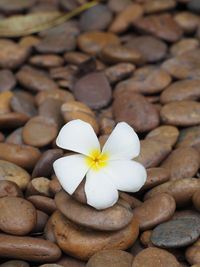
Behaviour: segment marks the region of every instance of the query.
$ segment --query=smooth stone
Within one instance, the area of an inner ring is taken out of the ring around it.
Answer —
[[[167,11],[175,8],[176,4],[176,1],[174,0],[151,0],[147,2],[144,5],[144,13],[146,14],[157,13]]]
[[[168,169],[170,172],[170,180],[178,180],[178,179],[194,177],[197,172],[199,168],[200,159],[199,154],[194,148],[190,147],[182,147],[176,149],[172,151],[166,159],[162,162],[161,167]]]
[[[4,232],[9,234],[18,235],[25,235],[29,233],[34,227],[36,223],[36,210],[32,203],[20,197],[9,196],[7,197],[0,198],[0,229]]]
[[[104,70],[104,72],[110,84],[115,83],[122,80],[123,79],[132,74],[135,69],[136,68],[134,64],[128,63],[119,63],[112,66],[108,67]]]
[[[25,125],[23,129],[22,134],[23,142],[28,145],[32,146],[41,147],[45,146],[51,143],[56,137],[58,133],[58,128],[56,125],[52,123],[51,119],[46,118],[41,116],[37,116],[30,119]]]
[[[13,92],[9,91],[5,91],[5,92],[0,93],[0,114],[5,114],[10,112],[11,111],[10,106],[10,100],[13,95]]]
[[[15,87],[16,83],[16,79],[12,72],[11,71],[7,69],[4,69],[0,71],[0,92],[2,92],[6,91],[11,90]]]
[[[1,0],[0,5],[0,9],[2,12],[9,13],[13,13],[17,12],[22,11],[25,9],[27,9],[34,5],[36,1],[34,0],[17,0],[19,1],[11,0],[7,1],[5,0]]]
[[[173,83],[162,92],[160,96],[160,100],[162,104],[166,104],[170,102],[176,101],[187,100],[198,100],[200,97],[200,89],[199,80],[182,80]]]
[[[175,21],[170,14],[161,14],[157,15],[151,15],[143,17],[139,19],[135,22],[133,22],[133,25],[136,29],[148,34],[151,34],[166,41],[170,42],[174,42],[178,41],[181,37],[183,33],[181,28],[180,27]]]
[[[187,219],[183,219],[171,220],[169,221],[161,224],[155,227],[152,232],[151,237],[151,242],[156,246],[164,248],[171,248],[182,247],[187,246],[195,242],[199,236],[199,226],[196,220],[192,220],[191,218]]]
[[[8,113],[0,114],[0,127],[1,129],[16,128],[22,126],[28,121],[29,117],[27,115],[17,112],[10,112]]]
[[[170,54],[171,52],[172,56],[176,56],[181,54],[190,50],[197,49],[199,46],[199,41],[197,39],[191,38],[185,38],[174,44],[170,47]]]
[[[26,190],[26,197],[30,196],[31,195],[40,195],[44,196],[51,197],[51,194],[49,190],[49,186],[50,180],[48,178],[42,177],[36,177],[38,178],[33,178],[29,183]]]
[[[133,210],[133,217],[139,222],[139,226],[141,231],[148,230],[153,228],[157,225],[168,220],[172,217],[174,213],[176,208],[176,204],[174,198],[170,195],[165,193],[161,193],[151,198],[146,200],[142,205],[134,209]]]
[[[125,251],[119,250],[102,250],[93,255],[89,260],[86,265],[86,267],[102,267],[106,266],[113,267],[130,267],[132,263],[133,259],[133,256],[129,253]]]
[[[167,144],[171,146],[174,146],[176,143],[177,139],[179,135],[179,131],[175,126],[167,125],[163,125],[156,128],[151,131],[146,135],[145,139],[150,140],[160,141],[161,142]]]
[[[31,90],[36,92],[45,90],[58,89],[58,87],[56,83],[51,79],[39,71],[28,66],[24,66],[17,72],[16,77],[18,81],[21,85],[27,89]]]
[[[57,193],[55,197],[55,202],[58,210],[70,220],[78,225],[90,228],[91,229],[105,231],[114,231],[119,230],[127,226],[131,222],[133,217],[131,208],[127,202],[121,199],[112,207],[104,210],[97,210],[87,205],[85,205],[75,200],[69,195],[66,192],[62,191]]]
[[[141,93],[146,95],[160,92],[166,88],[171,82],[171,77],[166,73],[168,72],[158,69],[147,69],[146,66],[135,71],[134,76],[117,84],[114,91],[114,97],[115,97],[119,94],[126,92],[134,93]]]
[[[140,52],[133,48],[122,45],[116,44],[108,44],[104,46],[100,53],[100,56],[103,61],[109,63],[117,63],[128,62],[133,63],[139,65],[140,65],[146,62],[143,56]]]
[[[196,210],[200,211],[200,190],[198,190],[193,194],[192,199],[192,201],[194,206]]]
[[[150,266],[163,267],[180,267],[180,263],[179,263],[174,255],[163,249],[157,248],[147,248],[145,249],[144,249],[136,255],[133,261],[132,267],[147,267],[150,263]]]
[[[111,100],[112,92],[111,93],[111,88],[106,77],[103,73],[99,72],[93,72],[84,76],[78,80],[75,84],[73,89],[75,97],[78,101],[82,102],[89,106],[90,108],[99,109],[108,105],[108,104]]]
[[[80,34],[77,41],[78,42],[78,46],[80,50],[89,54],[96,55],[102,50],[105,45],[110,44],[118,44],[120,43],[120,39],[114,34],[105,32],[97,31],[91,31],[93,32],[88,32]]]
[[[144,35],[145,36],[140,36],[132,38],[132,39],[125,44],[126,46],[131,47],[139,51],[143,56],[146,60],[146,61],[150,63],[162,60],[164,58],[165,58],[167,51],[167,45],[162,41],[152,36]]]
[[[32,174],[32,178],[39,177],[49,177],[53,172],[53,167],[52,165],[54,161],[63,156],[63,151],[60,149],[49,149],[44,152],[36,164],[33,170]]]
[[[158,185],[168,181],[170,178],[170,171],[167,169],[160,167],[156,167],[158,168],[149,168],[145,171],[147,171],[147,178],[145,183],[142,188],[142,190],[144,190],[152,188]]]
[[[108,6],[111,10],[112,12],[117,13],[118,13],[124,10],[125,8],[126,7],[131,4],[131,1],[129,0],[109,0],[108,2]]]
[[[1,267],[30,267],[29,263],[25,262],[26,261],[16,260],[9,260],[11,261],[7,261],[2,264],[1,263]]]
[[[200,103],[196,101],[188,100],[184,100],[180,101],[177,101],[171,102],[165,105],[161,108],[160,114],[162,122],[166,124],[170,124],[176,126],[191,126],[196,125],[200,123]]]
[[[181,12],[177,12],[179,13],[175,14],[174,19],[179,25],[182,29],[183,29],[184,33],[188,34],[195,33],[193,32],[197,29],[200,19],[199,21],[199,16],[191,12],[187,11],[183,11]]]
[[[6,258],[12,258],[36,262],[47,262],[54,261],[58,260],[61,255],[61,251],[59,247],[51,242],[40,238],[26,237],[21,237],[4,234],[0,234],[0,254],[4,256]]]
[[[126,122],[132,126],[136,132],[144,132],[152,129],[159,125],[159,116],[153,105],[147,101],[145,97],[139,94],[133,93],[125,93],[120,96],[116,98],[115,99],[112,106],[113,114],[116,122],[126,121],[124,122]]]
[[[138,157],[134,158],[134,160],[142,164],[146,168],[150,168],[159,166],[160,162],[171,152],[171,146],[162,142],[154,140],[149,139],[145,139],[140,141],[141,148],[140,153]]]
[[[106,29],[112,20],[112,14],[111,10],[107,7],[108,6],[103,4],[99,4],[95,6],[90,8],[84,12],[80,15],[79,24],[80,30],[88,32],[89,31],[102,30]]]
[[[23,169],[15,164],[12,163],[4,160],[0,160],[0,180],[3,180],[10,181],[17,184],[21,190],[24,190],[28,184],[30,180],[30,176],[28,172]]]
[[[41,152],[36,148],[29,146],[15,144],[7,143],[0,143],[0,159],[12,162],[13,163],[20,166],[21,167],[27,169],[33,169],[34,166],[41,156]]]
[[[62,256],[56,263],[61,265],[65,267],[85,267],[85,262],[77,259],[73,257],[71,257],[67,255],[62,255]]]
[[[184,207],[189,204],[191,203],[192,197],[195,192],[200,189],[200,180],[196,178],[185,178],[183,179],[171,181],[166,182],[153,188],[146,193],[144,197],[144,201],[160,193],[167,193],[174,197],[177,206],[180,207]]]
[[[38,55],[32,56],[29,60],[30,64],[34,65],[35,66],[47,68],[54,67],[58,67],[62,65],[63,65],[64,61],[63,58],[57,55],[51,54],[47,54],[49,55]]]
[[[196,148],[200,147],[200,126],[195,126],[191,127],[188,127],[184,129],[180,130],[180,134],[176,144],[176,147],[191,146],[195,148]]]
[[[65,253],[78,259],[87,260],[93,255],[97,252],[103,249],[114,249],[125,250],[133,244],[137,238],[139,233],[139,228],[136,219],[133,219],[129,225],[122,229],[118,231],[112,232],[106,232],[90,230],[74,224],[58,211],[56,211],[50,218],[50,223],[57,242],[59,246]],[[47,228],[48,222],[46,226]]]
[[[32,228],[32,233],[42,233],[44,232],[44,228],[48,220],[49,216],[45,213],[39,210],[36,210],[37,216],[36,216],[37,218],[36,223],[33,229]]]
[[[200,49],[193,49],[195,50],[190,50],[183,53],[175,57],[168,59],[162,63],[161,67],[169,73],[169,74],[178,79],[199,79],[200,75],[200,58],[199,54]]]
[[[17,184],[8,180],[0,180],[0,198],[10,196],[19,197],[23,197],[23,194],[21,190]]]
[[[38,195],[34,195],[30,196],[26,199],[29,201],[34,205],[36,209],[40,210],[48,214],[51,214],[57,209],[54,199],[53,199],[49,197]]]
[[[20,127],[13,131],[6,137],[5,142],[10,143],[21,145],[23,145],[24,144],[22,138],[22,131],[23,127]]]
[[[22,65],[26,60],[30,53],[30,51],[29,47],[24,46],[13,42],[11,40],[5,39],[1,39],[0,42],[0,67],[2,68],[15,69]]]
[[[67,63],[77,65],[81,64],[85,62],[91,58],[90,55],[80,52],[74,51],[70,51],[72,52],[67,52],[64,54],[64,58]]]
[[[193,267],[192,263],[193,264],[197,264],[198,267],[200,263],[200,239],[198,239],[198,240],[186,249],[185,254],[186,259]],[[196,267],[195,265],[194,266]]]

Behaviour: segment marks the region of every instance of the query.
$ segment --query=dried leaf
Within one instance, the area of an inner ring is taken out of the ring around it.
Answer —
[[[19,15],[0,20],[0,37],[18,37],[27,35],[39,32],[48,29],[61,23],[69,19],[85,10],[98,4],[98,2],[94,1],[92,1],[81,6],[71,12],[67,13],[61,13],[56,11],[50,12],[43,12],[25,15]]]

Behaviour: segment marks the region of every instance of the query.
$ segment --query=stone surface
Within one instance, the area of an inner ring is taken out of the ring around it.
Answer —
[[[193,33],[196,29],[198,27],[199,21],[199,17],[195,14],[191,12],[185,11],[177,13],[174,17],[174,19],[179,25],[183,30],[186,33]]]
[[[151,240],[153,244],[159,247],[166,248],[173,248],[187,246],[193,243],[196,241],[199,235],[199,227],[198,223],[194,220],[185,218],[185,219],[170,220],[170,221],[161,224],[154,228],[151,235]]]
[[[142,231],[154,228],[157,225],[170,219],[174,213],[174,212],[176,208],[176,204],[174,198],[170,195],[165,193],[161,193],[151,198],[146,200],[142,205],[134,209],[133,210],[133,217],[139,222],[139,226],[141,230]]]
[[[172,0],[151,0],[147,2],[144,5],[144,12],[147,14],[167,11],[174,8],[176,5],[176,1]]]
[[[200,147],[200,126],[195,126],[193,127],[187,127],[186,129],[182,129],[180,132],[180,134],[177,142],[176,147],[191,146],[195,148],[196,148]]]
[[[8,112],[10,113],[6,113],[0,114],[0,125],[1,129],[15,128],[18,127],[22,126],[26,123],[29,118],[27,115],[17,112]]]
[[[19,267],[30,267],[30,266],[27,262],[19,260],[12,260],[4,262],[1,266],[4,267],[14,267],[12,266]]]
[[[6,91],[11,90],[15,87],[16,83],[16,79],[12,72],[11,71],[7,69],[4,69],[0,71],[0,92],[2,92]]]
[[[197,49],[199,46],[199,41],[197,39],[191,38],[186,38],[184,39],[183,39],[176,43],[172,45],[170,49],[170,53],[174,56],[180,55],[181,54],[190,50]]]
[[[49,55],[38,55],[32,56],[29,60],[30,63],[35,66],[48,68],[51,67],[57,67],[63,65],[64,61],[60,56],[52,54],[47,54]]]
[[[158,168],[150,168],[146,169],[147,173],[147,178],[145,183],[142,188],[144,190],[149,189],[163,183],[168,181],[170,178],[170,171],[167,169],[160,167],[156,167]]]
[[[0,180],[0,198],[10,196],[19,197],[23,197],[23,194],[21,190],[17,184],[8,180]]]
[[[188,262],[193,266],[192,263],[193,264],[200,264],[200,239],[197,240],[197,241],[186,249],[185,255]],[[195,265],[194,266],[196,267]]]
[[[123,228],[127,226],[131,221],[133,217],[131,208],[127,202],[121,199],[112,207],[105,210],[99,211],[87,205],[82,204],[70,197],[66,192],[62,191],[56,194],[55,199],[56,205],[60,212],[61,212],[70,220],[78,225],[79,225],[93,229],[104,231],[115,231]]]
[[[198,190],[193,194],[192,199],[193,204],[196,209],[196,210],[200,211],[200,190]]]
[[[56,207],[55,201],[51,198],[44,196],[37,195],[34,195],[30,196],[26,199],[29,201],[39,210],[40,210],[48,214],[52,214],[57,208]]]

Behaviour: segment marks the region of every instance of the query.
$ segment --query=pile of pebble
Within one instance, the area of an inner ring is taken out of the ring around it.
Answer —
[[[200,177],[199,169],[200,160],[200,0],[108,0],[101,3],[78,16],[62,24],[34,35],[12,39],[0,38],[0,267],[57,267],[61,266],[72,267],[175,267],[200,266]],[[71,197],[63,190],[53,171],[52,164],[55,160],[70,153],[57,147],[55,141],[61,127],[72,119],[81,119],[91,124],[103,145],[118,121],[124,121],[131,125],[139,135],[141,142],[141,153],[135,160],[144,165],[147,170],[147,181],[138,193],[132,194],[121,192],[118,202],[111,208],[99,211],[87,205],[83,181]],[[57,10],[69,12],[88,0],[1,0],[0,5],[0,15],[1,19],[14,14],[25,14]]]

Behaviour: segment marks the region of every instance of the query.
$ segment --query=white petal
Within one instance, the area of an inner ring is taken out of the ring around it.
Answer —
[[[127,123],[123,122],[117,124],[117,125],[112,132],[110,136],[104,146],[102,152],[108,153],[109,157],[110,156],[109,160],[124,159],[131,159],[138,156],[140,151],[140,144],[139,139],[133,128],[128,125]]]
[[[69,194],[73,194],[76,189],[81,182],[89,168],[86,163],[85,156],[78,154],[76,155],[72,155],[57,159],[53,164],[53,167],[56,175],[64,190],[68,192]]]
[[[89,153],[94,150],[100,150],[100,147],[98,139],[92,127],[89,123],[84,122],[80,120],[72,120],[63,126],[59,133],[58,137],[57,138],[56,143],[59,147],[76,152],[89,156]]]
[[[86,177],[85,190],[87,201],[87,203],[97,209],[104,209],[112,206],[117,202],[118,198],[118,192],[116,188],[106,175],[106,174],[103,169],[98,170],[94,171],[90,169],[87,174]]]
[[[140,189],[144,184],[146,180],[146,171],[144,167],[139,163],[135,161],[131,160],[120,160],[118,161],[110,161],[109,160],[108,165],[105,169],[112,181],[115,185],[118,190],[130,192],[136,192],[140,190]]]

